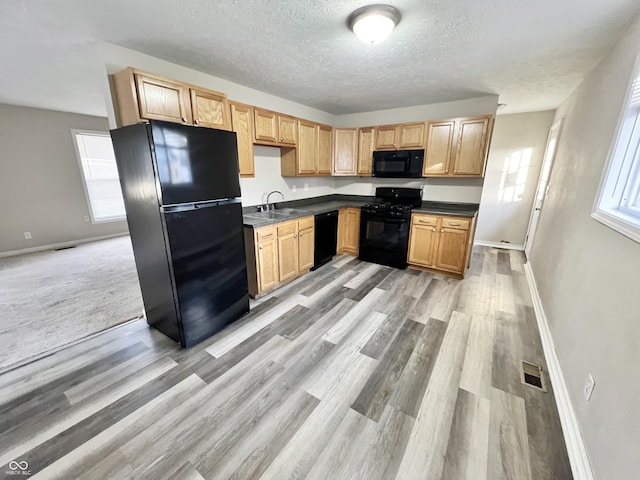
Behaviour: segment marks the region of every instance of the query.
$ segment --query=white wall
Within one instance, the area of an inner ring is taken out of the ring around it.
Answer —
[[[590,217],[602,171],[608,155],[640,43],[640,19],[637,19],[618,43],[557,111],[556,119],[564,118],[546,199],[532,251],[531,263],[560,361],[596,478],[623,480],[638,479],[640,470],[640,408],[640,384],[637,380],[640,361],[640,245]],[[586,402],[583,389],[589,371],[594,375],[596,386],[590,402]]]
[[[85,193],[79,164],[73,143],[71,129],[102,131],[108,132],[108,122],[104,118],[25,107],[0,104],[0,253],[128,232],[126,220],[95,224],[85,221],[84,217],[90,213]],[[32,239],[24,239],[25,231],[32,232]]]
[[[554,115],[553,111],[519,114],[501,115],[496,118],[492,141],[488,159],[483,190],[480,205],[476,235],[476,240],[496,243],[506,241],[513,245],[523,246],[525,239],[548,134]]]
[[[498,102],[498,95],[488,95],[480,97],[464,100],[425,105],[418,105],[410,107],[375,111],[345,115],[335,117],[334,127],[360,127],[418,121],[443,119],[466,116],[492,115],[496,113]]]
[[[244,206],[263,204],[266,200],[265,195],[274,189],[283,193],[285,200],[289,200],[326,195],[334,193],[332,177],[282,177],[280,173],[280,149],[275,147],[254,146],[255,178],[241,178],[240,182],[241,186],[242,200]],[[277,194],[273,194],[270,200],[279,202],[282,198]]]

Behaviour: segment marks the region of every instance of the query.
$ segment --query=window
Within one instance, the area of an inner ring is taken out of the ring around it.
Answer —
[[[125,210],[111,138],[108,134],[100,132],[72,131],[80,165],[92,223],[119,220],[126,218]]]
[[[605,168],[592,217],[610,227],[640,243],[640,56],[631,80],[617,132],[612,145],[608,162]]]

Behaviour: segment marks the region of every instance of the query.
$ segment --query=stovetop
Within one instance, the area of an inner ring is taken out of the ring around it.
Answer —
[[[377,201],[366,204],[361,208],[364,213],[380,214],[391,217],[398,218],[409,218],[411,213],[412,206],[403,204],[394,204],[390,202],[383,202]]]
[[[362,207],[362,212],[370,214],[374,214],[383,215],[392,218],[410,218],[412,206],[421,206],[422,190],[414,188],[390,187],[378,187],[376,190],[376,197],[375,201],[367,204]]]

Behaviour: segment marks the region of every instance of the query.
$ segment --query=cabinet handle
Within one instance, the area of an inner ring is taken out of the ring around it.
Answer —
[[[280,140],[281,142],[284,141],[284,137],[281,137]]]
[[[450,222],[449,224],[452,226],[458,226],[461,224],[457,222]]]
[[[299,236],[296,234],[294,234],[294,238],[297,238]]]
[[[457,173],[459,172],[456,170],[454,170],[454,174]]]
[[[301,232],[299,236],[302,237],[303,237],[303,235]]]
[[[435,232],[436,230],[435,226],[433,229],[432,227],[432,231]]]
[[[182,117],[181,119],[183,123],[186,123],[187,121],[186,117]]]
[[[262,244],[261,246],[260,244],[258,248],[260,249],[258,250],[260,250],[264,249],[263,248]]]
[[[198,119],[196,119],[195,121],[194,119],[194,124],[196,125],[200,125],[198,124],[200,123]]]
[[[444,233],[444,229],[441,229],[441,233]]]
[[[430,223],[428,221],[420,219],[419,222],[422,223]]]
[[[445,174],[448,173],[448,169],[445,169]]]
[[[267,238],[272,236],[273,234],[274,233],[269,233],[271,234],[262,235],[263,238]]]

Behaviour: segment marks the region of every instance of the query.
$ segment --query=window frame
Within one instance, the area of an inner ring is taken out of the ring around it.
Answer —
[[[84,129],[71,129],[71,137],[75,152],[78,166],[88,210],[91,224],[100,224],[124,221],[127,219],[126,212],[121,216],[116,216],[100,219],[96,219],[94,216],[91,200],[84,172],[84,168],[82,164],[82,159],[77,140],[77,134],[93,135],[107,137],[111,138],[110,133],[107,131],[92,130]]]
[[[640,244],[640,102],[631,109],[631,105],[634,89],[640,91],[640,55],[638,55],[626,90],[615,133],[601,177],[591,216],[595,220]],[[630,114],[635,116],[635,121],[629,122]],[[636,201],[637,205],[631,204]],[[620,143],[624,137],[624,142]]]

